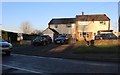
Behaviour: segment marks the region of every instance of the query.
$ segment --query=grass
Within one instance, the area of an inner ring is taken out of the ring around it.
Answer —
[[[94,46],[90,47],[79,47],[75,49],[75,53],[95,53],[108,54],[113,54],[118,53],[118,47],[117,46],[115,47],[97,47]]]
[[[76,54],[87,53],[91,53],[95,54],[93,53],[98,54],[115,54],[120,53],[119,50],[120,46],[118,46],[110,44],[106,45],[92,46],[82,46],[78,41],[77,43],[77,47],[73,50],[75,50],[74,53]]]
[[[84,41],[78,41],[73,45],[76,46],[88,46],[85,44],[88,44]]]

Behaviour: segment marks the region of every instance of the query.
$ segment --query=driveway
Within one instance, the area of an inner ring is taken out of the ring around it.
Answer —
[[[69,54],[70,51],[67,51],[67,47],[68,48],[71,46],[69,44],[63,45],[56,44],[58,45],[54,44],[49,44],[51,45],[41,46],[27,46],[15,47],[12,49],[12,53],[19,54],[27,55],[34,56],[51,56],[49,57],[53,56],[56,57],[62,54],[62,55],[65,54],[66,50]],[[56,55],[57,53],[57,56]]]

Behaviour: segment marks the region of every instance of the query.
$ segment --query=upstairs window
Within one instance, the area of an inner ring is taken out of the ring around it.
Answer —
[[[66,26],[67,28],[71,28],[71,25],[67,24]]]
[[[106,25],[106,22],[104,21],[100,21],[101,26],[102,25]]]

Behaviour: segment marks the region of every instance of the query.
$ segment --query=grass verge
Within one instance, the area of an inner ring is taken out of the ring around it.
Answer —
[[[119,49],[120,47],[120,46],[116,45],[108,44],[109,45],[105,45],[91,46],[85,46],[85,42],[83,47],[80,42],[79,42],[75,44],[78,44],[75,46],[78,46],[74,48],[74,53],[76,54],[87,53],[91,53],[95,54],[93,53],[98,54],[115,54],[120,53]]]
[[[83,53],[91,53],[104,54],[113,54],[120,53],[118,50],[120,49],[118,49],[119,47],[118,46],[110,47],[101,47],[91,46],[93,47],[89,46],[91,47],[78,47],[76,48],[74,53],[78,54]]]

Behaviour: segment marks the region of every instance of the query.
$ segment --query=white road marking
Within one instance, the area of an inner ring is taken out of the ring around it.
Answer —
[[[44,73],[40,72],[39,72],[31,70],[21,68],[13,66],[2,64],[2,66],[3,66],[16,69],[29,72],[42,74]]]

